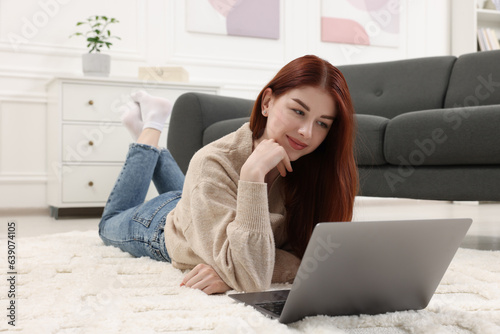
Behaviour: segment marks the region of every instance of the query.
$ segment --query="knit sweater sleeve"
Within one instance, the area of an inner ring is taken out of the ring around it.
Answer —
[[[267,196],[267,187],[265,183],[257,183],[238,181],[236,194],[224,183],[204,182],[197,184],[190,194],[192,222],[189,233],[193,250],[208,264],[212,266],[226,283],[233,288],[240,291],[261,291],[269,288],[273,276],[275,257],[275,247],[274,238],[270,223]]]

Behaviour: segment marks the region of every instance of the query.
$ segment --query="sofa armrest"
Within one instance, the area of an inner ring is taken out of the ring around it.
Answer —
[[[199,93],[185,93],[178,98],[174,104],[169,126],[167,143],[167,147],[183,172],[186,173],[190,161],[195,152],[200,149],[203,145],[205,130],[211,125],[220,121],[238,118],[249,117],[254,103],[252,100]]]

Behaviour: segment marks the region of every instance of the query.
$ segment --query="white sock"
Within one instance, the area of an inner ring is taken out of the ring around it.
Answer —
[[[148,128],[153,128],[162,131],[164,127],[166,121],[172,110],[172,105],[170,101],[166,99],[159,97],[149,95],[147,92],[141,90],[131,95],[132,99],[138,103],[139,103],[142,117],[143,125],[143,129]]]
[[[121,120],[132,136],[135,141],[137,140],[143,129],[143,123],[141,113],[139,106],[136,102],[130,101],[124,105],[119,108],[119,112],[121,113]]]

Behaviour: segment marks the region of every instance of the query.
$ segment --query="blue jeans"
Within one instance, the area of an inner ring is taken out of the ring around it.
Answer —
[[[176,206],[181,197],[181,193],[184,181],[184,175],[167,149],[160,150],[151,146],[139,144],[131,144],[125,162],[105,207],[99,226],[99,235],[106,245],[112,245],[137,257],[145,256],[161,261],[171,262],[164,240],[164,228],[167,214]],[[144,203],[152,179],[160,195]]]

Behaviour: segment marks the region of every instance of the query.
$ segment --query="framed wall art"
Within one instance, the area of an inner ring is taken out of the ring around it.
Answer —
[[[399,47],[400,19],[400,0],[322,0],[321,7],[321,41],[327,42],[376,46]]]
[[[241,36],[271,39],[279,39],[280,35],[280,0],[186,0],[186,31],[193,32],[215,34],[234,36]]]

